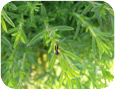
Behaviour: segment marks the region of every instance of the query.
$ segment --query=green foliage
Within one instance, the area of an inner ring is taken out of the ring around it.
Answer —
[[[3,81],[8,87],[21,89],[22,88],[27,89],[25,88],[32,89],[70,89],[68,88],[75,89],[99,89],[107,87],[113,80],[114,76],[113,73],[114,65],[114,13],[111,7],[107,3],[100,1],[80,2],[82,1],[54,1],[56,2],[48,1],[22,1],[24,2],[18,1],[10,2],[3,7],[1,14],[1,57],[1,76]]]

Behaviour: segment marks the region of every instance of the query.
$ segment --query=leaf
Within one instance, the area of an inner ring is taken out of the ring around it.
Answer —
[[[82,14],[83,15],[87,14],[91,9],[92,7],[90,3],[83,11]]]
[[[7,21],[12,27],[16,27],[15,26],[13,22],[8,16],[4,10],[2,10],[2,15],[6,22]]]
[[[99,53],[100,57],[101,59],[101,57],[103,53],[104,52],[108,54],[106,55],[111,55],[110,50],[109,52],[110,48],[111,47],[109,47],[101,40],[97,37],[96,39],[97,45],[99,49]]]
[[[83,60],[79,58],[79,57],[72,53],[68,51],[61,49],[61,53],[62,52],[68,56],[73,58],[77,60]]]
[[[7,5],[10,9],[14,10],[17,10],[17,6],[11,2]]]
[[[17,32],[10,35],[15,36],[19,33]]]
[[[34,9],[31,9],[30,13],[30,17],[32,23],[34,19]]]
[[[48,69],[50,70],[54,62],[55,58],[56,55],[54,53],[50,61]]]
[[[14,49],[16,47],[18,43],[20,38],[20,34],[18,34],[15,39],[14,45]]]
[[[59,81],[60,81],[59,83],[59,87],[60,89],[63,81],[63,76],[64,72],[62,70],[61,73]]]
[[[10,47],[12,47],[11,43],[9,41],[6,37],[2,36],[1,37],[1,41],[5,44]]]
[[[19,28],[17,27],[15,27],[11,29],[7,32],[9,34],[15,32],[16,30],[17,32]]]
[[[23,37],[21,35],[21,40],[24,44],[25,42],[25,41]]]
[[[41,14],[45,19],[47,17],[46,10],[44,6],[45,5],[41,5]]]
[[[68,68],[64,66],[66,65],[62,58],[62,56],[58,56],[59,61],[61,65],[62,70],[67,71],[68,69]]]
[[[5,32],[7,32],[7,29],[6,24],[3,18],[1,16],[1,21],[2,27]]]
[[[71,86],[71,81],[69,77],[65,71],[65,77],[68,83],[70,89],[72,85]]]
[[[27,39],[27,38],[23,30],[21,28],[21,37],[23,38],[24,42],[22,43],[26,43]]]
[[[82,85],[81,87],[81,83],[77,78],[75,79],[76,83],[78,89],[81,89]]]
[[[65,62],[65,58],[63,57],[63,53],[61,51],[61,62],[66,72],[68,69],[68,63]]]
[[[69,71],[74,75],[77,77],[78,77],[82,76],[74,70],[70,68],[69,67]]]
[[[96,35],[100,36],[109,37],[113,37],[113,34],[107,32],[107,33],[96,30],[97,31],[93,31],[97,34]]]
[[[35,35],[27,45],[28,46],[30,46],[40,40],[42,39],[40,38],[42,34],[43,36],[44,32],[44,31],[41,32]]]
[[[58,26],[50,28],[53,30],[57,30],[56,29],[60,31],[70,31],[74,30],[74,28],[69,26]]]
[[[74,77],[71,72],[67,71],[66,73],[68,74],[69,78],[72,78],[70,79],[74,78]]]
[[[51,45],[48,52],[49,54],[51,52],[54,46],[53,42],[51,42]]]
[[[92,46],[94,57],[96,54],[96,45],[94,36],[92,36]]]
[[[102,19],[98,10],[96,10],[96,16],[101,28],[102,28]]]
[[[77,24],[76,31],[74,37],[74,39],[76,39],[78,35],[80,28],[80,24]]]

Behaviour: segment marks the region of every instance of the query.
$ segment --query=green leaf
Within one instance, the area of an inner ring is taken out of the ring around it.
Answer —
[[[102,19],[98,10],[96,10],[96,17],[99,23],[101,28],[102,28]]]
[[[59,31],[70,31],[74,30],[74,28],[69,26],[56,26],[51,28],[52,30],[56,30],[57,29]]]
[[[63,81],[63,76],[64,72],[62,70],[60,76],[59,82],[60,80],[59,85],[59,87],[60,89]]]
[[[113,34],[106,32],[108,33],[104,32],[102,32],[97,30],[93,32],[97,33],[95,34],[99,36],[109,37],[113,37]]]
[[[77,77],[78,77],[82,76],[74,70],[70,68],[69,67],[69,71],[74,75]]]
[[[13,36],[17,36],[18,32],[11,34]]]
[[[83,11],[82,14],[83,15],[87,14],[91,9],[92,7],[90,3]]]
[[[4,10],[2,10],[2,15],[6,22],[7,22],[13,27],[15,27],[15,24],[13,22],[8,16]]]
[[[31,9],[30,13],[30,17],[32,23],[34,19],[34,9]]]
[[[1,41],[5,44],[10,47],[12,47],[11,43],[9,41],[6,37],[2,36],[1,37]]]
[[[65,71],[65,77],[68,83],[70,89],[72,85],[71,86],[71,81],[67,73]]]
[[[11,2],[7,5],[10,9],[14,10],[17,10],[17,6]]]
[[[72,73],[68,71],[66,72],[71,79],[74,78],[75,78],[72,74]]]
[[[2,27],[5,32],[7,32],[7,29],[6,24],[3,18],[1,16],[1,21]]]
[[[94,57],[96,54],[96,45],[94,36],[92,36],[92,46]]]
[[[81,87],[81,83],[76,77],[75,81],[77,82],[75,82],[77,86],[78,89],[81,89],[82,85]]]
[[[15,39],[14,45],[14,49],[16,47],[18,43],[20,38],[20,34],[18,34]]]
[[[27,38],[23,30],[21,28],[21,37],[23,38],[24,42],[22,43],[26,43],[27,39]]]
[[[50,61],[48,69],[50,70],[54,62],[55,58],[56,55],[54,53]]]
[[[61,49],[61,53],[62,52],[68,56],[73,58],[77,60],[83,60],[79,58],[79,57],[72,53],[68,51]]]
[[[11,29],[7,32],[9,34],[15,32],[16,30],[17,32],[19,28],[17,27],[15,27]]]
[[[66,64],[62,58],[62,56],[58,56],[59,61],[61,65],[62,70],[67,71],[68,69],[66,65],[65,67]]]
[[[74,39],[76,39],[78,35],[80,28],[80,24],[77,24],[76,31],[74,37]]]
[[[25,42],[25,41],[23,37],[21,35],[21,40],[24,44]]]
[[[51,45],[48,52],[49,54],[51,52],[54,46],[53,42],[51,42]]]
[[[65,70],[66,71],[67,71],[69,66],[68,67],[68,63],[66,63],[66,61],[64,57],[62,51],[61,53],[61,62]]]
[[[27,45],[28,46],[30,46],[40,40],[42,39],[40,38],[42,34],[43,36],[44,32],[43,30],[42,32],[40,32],[34,36],[31,40]]]
[[[46,10],[44,6],[45,5],[41,5],[41,14],[45,19],[47,17]]]

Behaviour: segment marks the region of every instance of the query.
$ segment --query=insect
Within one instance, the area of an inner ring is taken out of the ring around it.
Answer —
[[[55,54],[58,55],[59,55],[58,49],[58,45],[56,46],[55,47]]]

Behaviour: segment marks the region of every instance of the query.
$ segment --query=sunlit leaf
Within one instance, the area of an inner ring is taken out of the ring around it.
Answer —
[[[77,77],[78,77],[82,76],[74,70],[70,68],[69,67],[69,71],[74,75]]]
[[[62,52],[68,56],[73,58],[77,60],[83,60],[79,58],[79,57],[72,53],[68,51],[62,49],[61,52]]]
[[[52,68],[55,58],[55,56],[57,55],[53,54],[50,61],[48,69],[50,70]]]
[[[62,70],[61,73],[59,81],[60,81],[59,83],[59,87],[60,89],[63,81],[63,76],[64,72]]]
[[[18,43],[20,38],[20,34],[18,34],[15,39],[14,45],[14,49],[16,47]]]
[[[6,22],[7,22],[13,27],[15,27],[15,25],[11,19],[9,17],[3,9],[2,11],[2,15]]]
[[[5,32],[7,32],[7,29],[6,24],[2,17],[1,16],[1,21],[2,27]]]
[[[65,77],[68,83],[70,89],[72,85],[71,86],[71,81],[67,73],[65,71]]]

